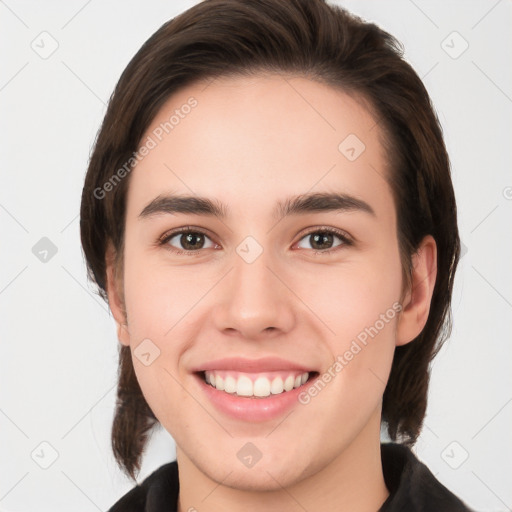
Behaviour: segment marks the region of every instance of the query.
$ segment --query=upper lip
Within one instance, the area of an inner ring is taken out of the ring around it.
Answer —
[[[215,370],[230,370],[244,372],[263,372],[268,371],[291,370],[306,372],[312,372],[313,370],[301,364],[275,357],[266,357],[258,359],[251,359],[236,357],[229,357],[210,361],[195,368],[191,371],[196,372]]]

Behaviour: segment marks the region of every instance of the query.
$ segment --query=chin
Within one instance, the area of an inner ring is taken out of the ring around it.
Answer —
[[[281,459],[281,464],[277,466],[269,460],[265,461],[262,459],[251,468],[244,467],[241,463],[237,467],[233,467],[232,461],[228,458],[223,465],[205,464],[204,458],[196,466],[207,476],[214,481],[224,486],[242,491],[265,492],[280,491],[284,487],[288,487],[298,483],[309,475],[313,471],[312,467],[307,465],[302,469],[297,465],[297,460],[293,458]]]
[[[288,487],[298,482],[298,475],[290,475],[290,473],[284,470],[279,470],[263,467],[256,471],[255,468],[248,469],[231,470],[231,474],[223,480],[222,475],[218,475],[221,480],[213,479],[220,482],[227,487],[241,491],[264,492],[280,491],[284,487]]]

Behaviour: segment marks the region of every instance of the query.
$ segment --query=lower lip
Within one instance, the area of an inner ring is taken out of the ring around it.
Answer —
[[[299,394],[309,387],[311,383],[314,379],[310,379],[304,384],[289,391],[263,398],[249,397],[241,397],[237,395],[218,390],[209,384],[206,383],[201,375],[196,375],[200,385],[207,396],[217,409],[223,413],[237,419],[252,422],[262,422],[276,418],[282,415],[299,403],[298,398]]]

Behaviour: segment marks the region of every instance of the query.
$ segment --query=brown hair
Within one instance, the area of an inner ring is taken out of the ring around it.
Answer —
[[[411,445],[420,433],[426,409],[430,363],[451,331],[450,304],[454,277],[460,250],[455,201],[448,158],[439,123],[423,83],[402,55],[400,43],[382,29],[322,0],[205,0],[166,23],[146,41],[125,69],[112,96],[91,156],[83,190],[81,209],[81,239],[90,277],[98,286],[100,295],[106,300],[106,247],[110,240],[116,251],[118,264],[122,264],[126,193],[129,182],[129,174],[106,194],[97,192],[132,157],[151,122],[165,101],[176,91],[198,80],[255,72],[287,72],[329,84],[365,100],[381,128],[391,171],[388,180],[392,190],[398,218],[397,228],[405,285],[410,286],[411,258],[424,236],[431,233],[437,244],[437,276],[428,320],[421,334],[412,342],[396,348],[390,376],[383,398],[382,420],[386,423],[390,438]],[[112,449],[120,467],[135,480],[149,431],[158,421],[143,396],[134,372],[129,347],[120,345],[117,402],[112,431]]]

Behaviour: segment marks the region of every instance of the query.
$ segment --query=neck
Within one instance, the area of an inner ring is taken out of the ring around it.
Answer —
[[[376,414],[354,440],[333,459],[310,476],[287,487],[276,490],[259,492],[243,490],[223,485],[222,478],[217,481],[200,471],[188,457],[177,447],[177,457],[179,472],[180,491],[178,503],[178,512],[185,512],[206,509],[210,512],[233,510],[233,506],[246,512],[259,512],[263,509],[268,512],[280,512],[284,509],[291,512],[304,512],[304,510],[336,510],[342,512],[365,512],[378,510],[389,495],[383,477],[380,448],[380,414]]]

